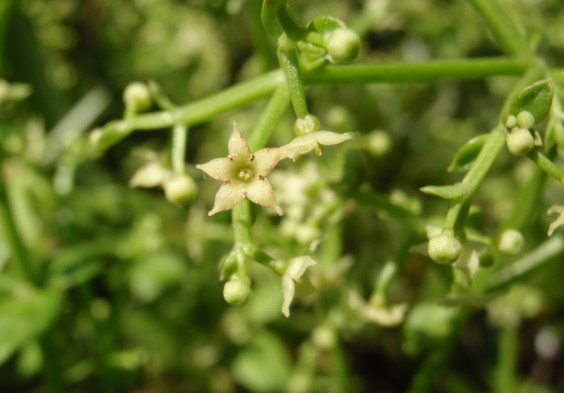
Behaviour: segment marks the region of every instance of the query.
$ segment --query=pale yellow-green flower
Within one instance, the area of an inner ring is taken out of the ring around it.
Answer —
[[[289,158],[296,162],[298,157],[309,152],[310,151],[315,149],[317,156],[321,155],[321,149],[318,145],[336,145],[355,138],[356,134],[351,132],[345,133],[339,133],[328,131],[316,131],[305,135],[299,136],[294,139],[288,144],[282,147],[283,153],[282,158]]]
[[[356,290],[351,290],[349,293],[349,304],[352,310],[354,310],[361,319],[383,326],[390,327],[396,326],[403,322],[408,306],[406,303],[396,304],[388,307],[376,298],[367,302]]]
[[[278,148],[264,148],[252,154],[247,141],[234,122],[234,130],[228,143],[228,150],[229,154],[227,157],[214,159],[205,164],[197,165],[196,167],[215,179],[223,183],[216,194],[214,208],[207,214],[212,215],[221,211],[230,209],[239,203],[242,199],[247,198],[253,202],[264,207],[270,208],[282,215],[282,211],[278,204],[273,190],[266,177],[278,163],[282,154],[282,150]]]
[[[556,204],[554,205],[553,205],[548,209],[547,214],[551,214],[558,213],[559,215],[550,225],[548,231],[548,236],[551,236],[555,230],[559,227],[564,224],[564,204]]]
[[[282,312],[287,318],[290,314],[289,308],[295,294],[295,289],[296,283],[301,283],[302,277],[308,268],[309,267],[317,264],[317,262],[308,256],[300,256],[289,260],[286,270],[282,276],[283,298]]]

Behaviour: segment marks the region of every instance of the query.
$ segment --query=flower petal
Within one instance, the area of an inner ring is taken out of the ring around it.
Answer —
[[[230,179],[231,173],[231,168],[233,164],[229,158],[218,158],[210,161],[204,164],[200,164],[196,165],[196,168],[201,170],[213,178],[220,181],[226,181]]]
[[[129,183],[129,187],[153,187],[161,185],[171,176],[171,171],[158,163],[154,162],[150,162],[137,170],[131,179]]]
[[[301,256],[291,259],[284,275],[289,277],[293,279],[293,280],[297,280],[301,278],[307,269],[309,267],[317,264],[317,262],[310,257],[311,256],[305,256]]]
[[[270,184],[266,178],[262,177],[262,179],[259,178],[254,180],[248,184],[244,187],[244,192],[246,197],[253,202],[264,207],[271,208],[276,211],[280,215],[284,214],[281,209],[277,203],[275,194]]]
[[[237,163],[242,163],[248,160],[251,154],[248,144],[246,139],[239,129],[235,122],[233,124],[234,130],[229,140],[228,145],[229,156]]]
[[[342,133],[344,134],[328,131],[317,131],[306,135],[300,136],[294,139],[288,144],[283,147],[284,151],[282,158],[288,158],[293,159],[297,156],[302,155],[316,148],[316,152],[319,156],[318,150],[320,152],[318,144],[327,145],[334,145],[342,143],[355,137],[355,133]]]
[[[294,297],[295,291],[295,284],[293,280],[289,277],[283,276],[282,278],[283,298],[282,313],[287,317],[289,317],[290,312],[289,308],[292,301]]]
[[[319,131],[314,133],[312,134],[316,134],[314,139],[319,143],[323,145],[334,145],[342,143],[355,137],[355,133],[350,132],[346,133],[339,133],[327,131]]]
[[[219,189],[215,197],[215,201],[213,209],[207,214],[211,216],[216,213],[221,211],[230,209],[236,205],[244,198],[243,189],[240,185],[234,184],[228,183],[230,184],[223,184]]]
[[[253,154],[253,160],[255,163],[255,171],[257,175],[267,176],[274,168],[278,163],[280,159],[283,152],[281,148],[263,148]]]
[[[559,215],[550,225],[548,231],[548,236],[551,236],[556,229],[560,226],[564,224],[564,204],[556,204],[554,205],[553,205],[548,209],[547,214],[551,214],[558,213]]]
[[[297,156],[302,155],[310,151],[316,147],[317,143],[310,133],[307,135],[301,136],[295,138],[288,144],[282,147],[283,151],[283,155],[282,158],[289,158],[293,160]]]

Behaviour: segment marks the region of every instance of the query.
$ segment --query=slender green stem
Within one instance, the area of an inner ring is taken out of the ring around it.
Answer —
[[[302,118],[306,117],[309,113],[305,93],[298,62],[297,56],[295,50],[291,49],[289,50],[279,50],[278,55],[280,66],[286,76],[290,93],[290,98],[297,117]]]
[[[288,107],[290,98],[288,86],[282,83],[276,90],[264,110],[248,140],[251,151],[256,151],[266,145],[276,125]]]
[[[288,82],[292,103],[298,117],[308,114],[301,78],[307,83],[366,83],[389,82],[399,83],[418,82],[429,82],[452,79],[466,80],[503,75],[521,75],[526,71],[530,63],[522,60],[486,59],[434,61],[410,64],[400,63],[373,64],[342,66],[332,66],[300,75],[296,64],[284,61],[280,64],[289,66],[290,75],[293,80]],[[272,93],[285,81],[285,73],[281,70],[276,70],[251,80],[240,83],[211,96],[190,103],[175,110],[154,112],[146,114],[139,114],[129,119],[108,123],[100,139],[99,148],[104,149],[118,142],[134,130],[151,130],[168,128],[179,122],[188,126],[198,124]]]
[[[36,286],[41,284],[40,279],[32,263],[32,259],[21,238],[18,231],[6,191],[6,187],[4,178],[1,174],[3,165],[3,153],[1,143],[0,145],[0,223],[10,250],[12,260],[20,267],[27,281]],[[46,364],[44,368],[45,379],[51,393],[58,393],[62,392],[61,370],[53,340],[53,333],[48,331],[39,340],[42,354]]]
[[[555,164],[546,156],[541,152],[537,150],[531,150],[526,156],[533,161],[536,165],[546,173],[554,178],[560,182],[564,187],[564,171]]]
[[[512,393],[518,390],[516,384],[515,371],[517,366],[518,352],[518,348],[519,328],[518,324],[512,324],[503,327],[499,333],[500,335],[498,343],[498,357],[495,372],[495,393]]]
[[[527,224],[535,211],[538,209],[539,205],[538,201],[542,194],[543,190],[543,185],[546,179],[546,173],[537,167],[534,167],[533,172],[527,182],[522,186],[518,196],[514,203],[513,211],[508,218],[502,225],[502,230],[509,229],[515,229],[519,230],[524,228]]]
[[[139,130],[152,130],[158,128],[167,128],[172,126],[176,122],[180,122],[188,126],[201,123],[224,113],[228,111],[239,107],[272,93],[280,84],[284,82],[284,74],[278,70],[270,72],[251,80],[240,83],[215,94],[188,104],[177,109],[174,114],[167,111],[157,112],[146,114],[141,114],[133,118],[128,121],[131,128]]]
[[[250,203],[248,199],[244,199],[232,209],[232,224],[234,232],[235,241],[236,245],[247,246],[253,244],[251,230],[250,232],[251,224],[251,218]]]
[[[59,352],[54,344],[53,333],[55,333],[51,330],[44,333],[39,339],[40,346],[44,362],[43,374],[50,393],[60,393],[64,392],[63,385],[61,367],[59,355]]]
[[[424,226],[420,217],[409,210],[403,207],[390,202],[387,196],[371,191],[370,192],[364,191],[360,191],[353,194],[352,197],[357,201],[365,205],[369,206],[390,216],[395,220],[401,222],[418,233],[425,233]]]
[[[506,54],[514,56],[526,56],[532,54],[526,39],[513,22],[497,0],[469,0],[474,7],[488,26],[490,30]]]
[[[264,34],[264,30],[261,17],[262,0],[251,0],[247,2],[249,8],[250,18],[250,26],[252,33],[251,35],[255,49],[255,55],[258,55],[262,64],[263,70],[273,69],[277,65],[270,42],[268,38],[268,35]]]
[[[39,285],[39,279],[33,265],[31,257],[23,243],[22,239],[19,233],[10,203],[6,190],[5,180],[0,171],[0,222],[7,243],[10,249],[10,254],[12,259],[21,270],[27,280],[34,285]],[[3,162],[0,156],[0,170],[1,170]]]
[[[489,135],[478,156],[462,181],[465,191],[463,195],[453,200],[445,221],[445,228],[451,229],[458,233],[463,229],[464,222],[469,206],[469,202],[493,164],[499,153],[505,144],[505,129],[502,125],[498,125]]]
[[[90,319],[94,330],[95,348],[93,348],[95,358],[99,368],[102,388],[102,391],[106,393],[111,393],[115,391],[113,378],[109,368],[107,357],[111,353],[111,348],[108,344],[107,333],[107,326],[99,320],[92,312],[89,312]],[[90,283],[87,283],[78,287],[80,294],[82,303],[86,310],[89,310],[94,299],[92,288]]]
[[[173,128],[172,142],[171,149],[171,153],[172,167],[174,172],[179,173],[184,173],[185,167],[185,159],[187,139],[188,135],[188,131],[187,127],[182,124],[175,124]]]
[[[502,289],[521,279],[535,270],[563,255],[564,253],[564,238],[560,236],[555,235],[545,241],[532,251],[518,259],[517,261],[493,274],[489,279],[488,292]]]
[[[376,285],[372,297],[376,296],[380,299],[387,299],[387,293],[389,286],[397,275],[401,265],[404,262],[410,247],[423,240],[423,237],[413,233],[408,235],[405,241],[400,246],[393,257],[385,262],[377,278]]]
[[[339,84],[347,83],[416,82],[432,82],[442,80],[465,80],[482,79],[488,77],[507,75],[521,75],[528,69],[530,62],[524,60],[495,58],[479,58],[477,59],[439,60],[417,63],[396,63],[364,64],[328,66],[322,69],[303,73],[303,79],[306,84],[327,83]]]
[[[448,360],[456,342],[459,338],[460,334],[471,314],[471,311],[459,311],[459,314],[453,319],[452,323],[453,327],[448,336],[444,338],[440,344],[435,347],[424,361],[417,371],[408,390],[408,393],[424,393],[432,391],[433,387],[437,382],[439,374]]]
[[[302,39],[307,34],[306,30],[297,24],[292,14],[287,6],[281,6],[276,9],[276,14],[281,26],[288,37],[295,41]]]

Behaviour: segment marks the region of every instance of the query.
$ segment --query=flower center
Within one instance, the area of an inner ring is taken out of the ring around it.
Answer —
[[[243,181],[248,182],[252,179],[253,175],[253,171],[250,169],[242,169],[237,175],[239,179]]]

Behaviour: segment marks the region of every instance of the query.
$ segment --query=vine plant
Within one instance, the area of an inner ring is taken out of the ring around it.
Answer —
[[[338,275],[347,270],[348,262],[335,262],[342,256],[333,253],[331,269],[316,273],[313,267],[319,263],[317,248],[320,243],[334,241],[333,234],[317,232],[306,238],[307,247],[302,255],[291,255],[256,241],[252,229],[255,218],[250,202],[262,206],[256,213],[263,219],[277,219],[268,215],[269,210],[281,215],[292,206],[280,206],[270,179],[283,159],[294,161],[313,151],[319,157],[326,145],[341,145],[337,149],[359,149],[367,138],[354,130],[344,133],[326,130],[308,105],[306,90],[323,84],[428,83],[444,80],[472,80],[500,76],[519,77],[489,131],[469,140],[459,148],[448,170],[465,173],[461,180],[449,185],[427,185],[420,192],[450,200],[450,206],[439,226],[394,199],[370,189],[346,186],[346,182],[333,186],[340,194],[323,207],[313,221],[317,224],[329,217],[338,222],[351,204],[363,205],[392,217],[405,229],[406,237],[396,252],[383,264],[368,300],[348,288],[348,307],[363,320],[385,326],[414,322],[418,312],[424,312],[429,318],[446,319],[451,327],[441,343],[420,367],[411,385],[411,392],[430,391],[442,364],[447,360],[454,341],[475,308],[493,303],[514,283],[564,252],[564,239],[556,230],[564,221],[564,205],[555,205],[547,212],[560,214],[548,229],[547,239],[524,256],[520,254],[524,240],[522,232],[542,195],[541,188],[547,175],[564,185],[564,171],[555,163],[556,151],[564,145],[564,114],[561,101],[564,70],[546,65],[496,0],[469,0],[505,53],[503,57],[427,61],[420,63],[385,63],[353,64],[362,44],[359,36],[342,21],[332,16],[319,16],[303,27],[298,23],[287,0],[263,0],[261,14],[263,27],[276,41],[278,68],[209,96],[180,106],[173,104],[155,83],[132,82],[124,92],[125,112],[123,118],[94,131],[90,137],[91,146],[102,153],[134,132],[170,132],[169,160],[167,164],[152,162],[138,169],[130,183],[134,187],[162,187],[167,199],[176,204],[190,204],[198,191],[197,178],[204,174],[220,182],[209,216],[230,209],[233,234],[233,248],[221,263],[220,277],[224,282],[223,296],[230,305],[241,306],[248,302],[253,292],[249,264],[259,263],[281,278],[283,293],[282,313],[288,318],[296,290],[309,289],[311,280],[322,298],[324,280],[331,274]],[[472,213],[474,196],[505,147],[514,156],[526,156],[535,166],[534,172],[516,198],[513,211],[495,234],[480,234],[468,223]],[[240,130],[236,123],[229,141],[213,141],[226,147],[224,156],[205,163],[185,163],[190,131],[194,126],[266,97],[268,101],[252,131]],[[389,290],[409,253],[422,253],[430,262],[448,266],[441,270],[449,280],[450,290],[446,296],[412,312],[406,322],[406,314],[412,305],[390,299]],[[336,338],[341,322],[328,311],[324,321],[300,349],[298,363],[311,363],[311,353],[317,353],[327,346],[337,348]],[[295,115],[294,138],[279,146],[268,146],[290,103]],[[16,238],[11,241],[15,255],[33,283],[37,283],[20,250]],[[14,233],[4,196],[0,193],[6,233]],[[511,364],[500,364],[499,381],[513,372]],[[300,373],[314,372],[303,366]],[[156,104],[158,111],[146,112]],[[514,326],[503,331],[510,335]],[[444,312],[442,305],[452,306]]]

